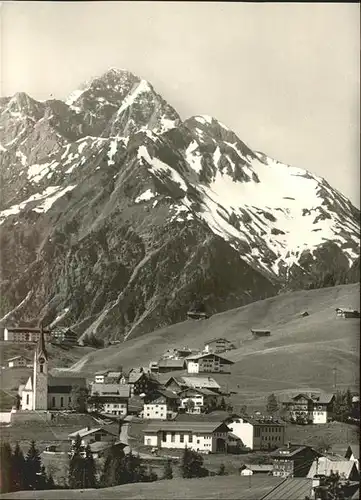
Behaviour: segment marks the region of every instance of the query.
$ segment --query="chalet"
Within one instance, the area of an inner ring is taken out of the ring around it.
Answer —
[[[199,414],[205,411],[207,407],[207,404],[217,403],[220,397],[221,396],[212,390],[203,388],[203,389],[188,388],[182,390],[178,394],[180,401],[179,409],[191,414]]]
[[[251,331],[254,337],[257,338],[264,337],[272,335],[271,334],[270,330],[262,329],[251,329]]]
[[[11,358],[8,359],[7,362],[9,368],[24,367],[26,367],[28,362],[28,361],[24,356],[20,355],[19,356],[15,356]]]
[[[227,449],[227,438],[229,430],[227,426],[221,422],[215,422],[173,421],[171,422],[152,422],[144,431],[144,444],[148,446],[163,448],[188,448],[196,451],[216,453],[219,452],[224,453]]]
[[[169,390],[158,389],[151,393],[144,396],[143,419],[156,419],[165,420],[173,418],[176,414],[178,410],[179,403],[179,399],[177,395]]]
[[[293,445],[289,442],[286,447],[279,449],[270,454],[273,460],[273,476],[284,477],[282,478],[295,477],[306,477],[310,470],[313,461],[322,455],[311,447],[303,445]]]
[[[178,370],[184,370],[185,368],[185,363],[184,359],[162,359],[158,361],[158,373],[165,373]]]
[[[81,439],[81,454],[85,457],[85,449],[88,444],[91,450],[92,454],[95,458],[103,455],[104,452],[113,446],[121,446],[123,449],[126,445],[117,441],[117,436],[113,433],[106,429],[101,427],[95,428],[86,427],[68,435],[68,439],[70,440],[70,446],[71,446],[69,455],[72,456],[72,454],[76,439],[78,435]]]
[[[40,340],[41,332],[43,332],[45,341],[50,339],[50,331],[45,329],[42,330],[40,327],[14,326],[8,326],[4,328],[4,341],[26,343],[36,343]]]
[[[314,460],[309,471],[307,475],[308,478],[312,478],[315,476],[320,475],[329,476],[333,473],[338,473],[343,479],[351,481],[359,481],[360,475],[355,462],[348,460],[344,458],[338,459],[334,457],[330,456],[319,457]]]
[[[77,345],[78,341],[78,337],[76,333],[72,330],[69,328],[63,328],[59,327],[51,331],[50,337],[51,343],[55,344],[64,345],[74,346]]]
[[[155,389],[159,385],[158,381],[152,373],[146,373],[141,369],[138,371],[130,371],[128,377],[124,380],[126,380],[130,387],[131,396],[134,396],[149,392]]]
[[[204,347],[204,352],[208,352],[219,353],[234,349],[235,349],[235,347],[233,343],[228,340],[224,338],[217,338],[208,342]]]
[[[115,384],[120,382],[123,376],[123,375],[122,371],[108,370],[104,370],[95,373],[94,382],[97,384]]]
[[[188,373],[203,373],[207,372],[212,373],[231,373],[230,367],[234,364],[234,362],[224,357],[214,353],[206,353],[204,354],[194,355],[190,356],[185,359],[186,364]]]
[[[225,423],[238,438],[242,441],[243,445],[251,450],[271,450],[284,445],[285,439],[285,424],[277,419],[269,418],[241,416],[237,415],[232,415],[225,419]]]
[[[130,395],[130,386],[126,384],[116,384],[94,383],[91,386],[91,398],[89,404],[89,411],[94,410],[97,403],[102,405],[103,409],[102,413],[106,413],[116,415],[126,416],[128,412],[128,402]]]
[[[272,475],[273,467],[271,464],[245,464],[240,467],[239,471],[241,476],[247,476],[257,474]]]
[[[336,308],[336,317],[345,318],[343,319],[354,318],[360,318],[360,313],[358,310],[350,308]]]
[[[309,423],[318,424],[325,424],[332,418],[332,407],[334,399],[334,395],[330,393],[300,393],[292,397],[286,396],[281,400],[281,404],[291,422]]]

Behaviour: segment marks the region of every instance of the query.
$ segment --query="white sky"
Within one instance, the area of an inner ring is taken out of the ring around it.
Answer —
[[[38,99],[54,97],[63,99],[82,82],[113,67],[126,69],[150,81],[158,92],[177,110],[183,119],[196,114],[206,114],[214,116],[231,128],[249,146],[294,166],[304,168],[324,177],[359,206],[360,125],[360,6],[356,4],[278,3],[174,2],[135,2],[3,2],[1,6],[0,40],[1,44],[0,90],[2,96],[24,91]]]

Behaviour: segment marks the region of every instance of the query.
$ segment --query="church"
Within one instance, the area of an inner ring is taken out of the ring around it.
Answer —
[[[79,377],[56,377],[50,374],[48,370],[48,354],[46,349],[43,330],[41,329],[39,338],[34,355],[34,359],[33,374],[30,376],[25,385],[20,385],[18,392],[21,399],[20,408],[22,410],[38,411],[59,410],[65,410],[71,408],[72,400],[72,392],[75,387],[86,388],[86,379]]]

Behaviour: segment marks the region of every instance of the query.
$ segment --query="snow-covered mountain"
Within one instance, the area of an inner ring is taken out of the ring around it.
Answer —
[[[54,100],[39,102],[23,93],[0,99],[0,157],[1,191],[0,222],[2,255],[1,272],[2,313],[10,320],[44,318],[53,322],[57,316],[80,332],[95,332],[116,338],[143,333],[183,318],[190,302],[196,297],[204,300],[211,311],[219,311],[274,294],[285,288],[311,287],[356,280],[359,267],[360,214],[350,201],[321,178],[309,172],[286,165],[251,149],[223,124],[208,115],[196,116],[182,122],[177,112],[157,94],[151,84],[126,71],[112,69],[73,92],[65,102]]]

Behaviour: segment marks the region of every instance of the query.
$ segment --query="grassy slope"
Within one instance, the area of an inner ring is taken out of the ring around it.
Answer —
[[[181,479],[165,480],[152,483],[138,483],[97,490],[66,490],[20,492],[10,494],[0,495],[0,498],[25,499],[56,499],[60,498],[75,499],[82,497],[89,499],[115,499],[124,498],[128,500],[157,498],[162,499],[222,499],[255,500],[260,498],[280,483],[280,479],[268,476],[264,477],[255,476],[250,478],[236,475],[232,476],[185,480]]]
[[[126,369],[141,365],[148,365],[149,361],[156,360],[167,348],[183,345],[191,347],[202,347],[205,342],[217,336],[223,336],[235,342],[237,349],[227,354],[234,362],[231,375],[216,375],[216,379],[222,384],[239,393],[233,397],[233,404],[246,404],[254,407],[264,402],[264,398],[271,392],[280,392],[292,389],[311,389],[332,390],[333,382],[332,368],[337,367],[337,387],[358,387],[359,339],[359,319],[342,320],[335,317],[335,307],[340,306],[352,306],[359,307],[359,283],[323,289],[290,293],[274,297],[216,315],[205,321],[188,321],[170,326],[119,345],[93,352],[87,355],[71,368],[79,373],[90,374],[100,369],[122,366]],[[271,329],[271,337],[254,340],[250,332],[251,327],[258,328],[266,327]],[[310,316],[303,318],[299,315],[306,309]]]

